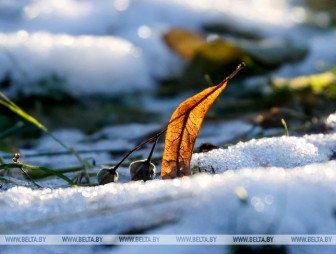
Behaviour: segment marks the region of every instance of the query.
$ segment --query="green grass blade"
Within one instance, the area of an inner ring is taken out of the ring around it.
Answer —
[[[86,169],[90,168],[90,164],[85,161],[79,154],[76,150],[70,147],[69,147],[59,139],[47,130],[48,129],[35,118],[27,113],[2,93],[0,91],[0,104],[6,107],[15,113],[31,123],[46,133],[57,142],[64,148],[76,157],[81,164],[82,164],[84,168],[83,170],[85,175],[88,182],[88,184],[90,180],[87,176]]]
[[[284,128],[285,132],[285,134],[284,132],[285,136],[289,136],[289,133],[286,121],[282,118],[281,117],[281,122]]]
[[[73,181],[61,173],[61,172],[44,167],[38,166],[34,166],[26,164],[20,163],[10,163],[8,164],[4,164],[0,165],[0,169],[19,168],[19,169],[22,168],[32,170],[40,170],[45,172],[59,177],[60,178],[61,178],[73,186],[78,186]]]
[[[1,104],[15,113],[23,118],[36,126],[44,131],[47,131],[47,128],[43,125],[35,118],[27,113],[18,106],[2,93],[0,91],[0,104]]]
[[[28,169],[27,172],[31,178],[35,179],[39,179],[47,177],[52,175],[54,174],[45,171],[34,169],[35,170]],[[78,167],[69,168],[61,169],[52,169],[63,174],[66,173],[73,172],[77,172],[83,170],[83,168],[82,166],[78,166]]]

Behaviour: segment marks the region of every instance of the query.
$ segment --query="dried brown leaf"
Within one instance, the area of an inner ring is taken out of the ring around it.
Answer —
[[[175,52],[183,58],[187,60],[191,60],[193,57],[197,49],[201,46],[206,44],[206,42],[205,38],[201,35],[195,32],[193,32],[183,28],[174,28],[166,33],[164,36],[164,40],[169,47]]]
[[[229,80],[235,76],[246,64],[241,63],[234,72],[219,84],[205,89],[199,93],[189,98],[180,104],[172,115],[169,123],[167,129],[165,140],[164,154],[163,154],[161,174],[163,179],[170,179],[182,176],[187,176],[191,174],[190,167],[190,162],[195,142],[202,124],[204,118],[207,112],[216,99],[225,88]]]

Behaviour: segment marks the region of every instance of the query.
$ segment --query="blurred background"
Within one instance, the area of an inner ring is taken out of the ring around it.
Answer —
[[[221,0],[103,0],[97,1],[81,0],[0,0],[0,90],[19,105],[42,122],[51,130],[62,128],[78,129],[89,135],[107,126],[134,123],[166,123],[174,109],[182,101],[196,92],[219,82],[232,72],[241,61],[248,65],[230,84],[214,105],[207,118],[208,122],[232,119],[243,119],[265,129],[282,126],[280,119],[284,118],[291,129],[301,133],[326,132],[326,127],[319,124],[319,120],[335,111],[336,35],[335,31],[336,17],[336,3],[332,0],[239,0],[235,1]],[[15,128],[15,135],[10,135],[10,144],[22,142],[21,138],[37,137],[41,133],[30,124],[18,123],[19,119],[4,108],[0,108],[0,133]]]

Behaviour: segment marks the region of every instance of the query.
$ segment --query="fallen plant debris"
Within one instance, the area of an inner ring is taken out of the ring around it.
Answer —
[[[117,169],[129,155],[143,147],[145,144],[153,142],[152,148],[147,159],[143,160],[135,161],[130,164],[130,170],[131,180],[137,181],[138,180],[152,180],[156,174],[156,167],[151,161],[152,156],[158,139],[166,131],[164,150],[162,159],[161,174],[162,179],[172,179],[178,177],[187,176],[191,175],[190,163],[196,139],[200,130],[203,121],[206,114],[214,102],[226,87],[227,83],[242,69],[247,65],[243,61],[230,75],[217,85],[209,87],[182,102],[175,110],[165,128],[130,151],[113,167],[105,167],[100,170],[97,176],[98,184],[106,184],[112,182],[117,182],[119,177]],[[83,160],[73,148],[67,146],[61,141],[48,132],[46,127],[33,117],[25,112],[18,106],[10,101],[5,95],[1,94],[1,104],[31,123],[49,135],[71,153],[74,154],[83,166],[83,170],[74,182],[66,177],[60,172],[43,167],[37,167],[28,165],[21,163],[16,163],[20,157],[14,155],[14,163],[10,164],[2,164],[0,168],[5,169],[18,167],[22,170],[25,168],[31,170],[37,169],[62,178],[72,185],[81,182],[82,177],[89,179],[86,175],[86,169],[90,167],[87,161]]]
[[[161,175],[163,179],[170,179],[178,177],[191,175],[190,166],[190,162],[194,146],[204,118],[209,109],[216,99],[226,87],[228,81],[234,77],[239,71],[245,67],[245,63],[241,63],[234,72],[233,72],[219,84],[205,89],[199,93],[189,98],[180,104],[173,114],[168,125],[165,141],[165,145],[162,163]]]
[[[151,180],[155,177],[156,169],[155,165],[151,161],[153,153],[159,137],[154,141],[154,142],[151,150],[147,159],[143,160],[135,161],[130,164],[130,170],[131,180],[135,181],[138,180],[145,180],[143,181]]]
[[[118,182],[119,176],[119,175],[116,169],[112,168],[103,168],[98,172],[97,177],[99,185],[102,185],[113,182]]]
[[[150,160],[158,138],[166,131],[164,154],[162,160],[161,175],[162,179],[172,179],[178,177],[187,176],[191,175],[190,164],[191,157],[197,136],[200,130],[204,117],[216,99],[226,87],[227,83],[241,70],[246,66],[244,62],[237,66],[236,70],[217,85],[207,88],[184,101],[179,105],[172,115],[168,124],[164,129],[130,151],[122,158],[122,160],[113,167],[107,169],[105,168],[98,173],[98,180],[99,184],[105,184],[109,182],[115,182],[116,178],[116,171],[118,168],[129,155],[143,147],[146,143],[154,142],[152,149],[147,159],[142,161],[137,161],[130,165],[132,180],[150,180],[155,174],[155,165],[150,162]]]

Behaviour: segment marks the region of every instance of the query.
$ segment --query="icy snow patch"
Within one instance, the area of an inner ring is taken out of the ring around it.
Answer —
[[[323,33],[315,35],[310,36],[309,40],[305,42],[308,46],[310,52],[304,61],[298,63],[292,64],[287,64],[282,67],[278,70],[276,70],[273,74],[274,77],[294,77],[303,75],[310,75],[313,73],[319,73],[324,71],[328,71],[333,68],[335,62],[336,52],[335,48],[329,46],[336,44],[336,35],[335,31],[329,32],[324,31]]]
[[[226,22],[234,20],[231,25],[243,24],[247,29],[256,24],[289,26],[295,24],[295,19],[292,18],[292,11],[295,11],[288,0],[284,1],[273,0],[253,2],[244,0],[238,0],[234,2],[219,0],[120,0],[113,1],[107,0],[101,0],[97,2],[69,0],[51,0],[47,1],[41,0],[27,0],[23,1],[16,1],[10,4],[5,1],[0,1],[1,13],[3,18],[4,24],[0,26],[0,30],[26,29],[30,31],[43,30],[48,30],[55,33],[88,34],[106,33],[111,31],[132,29],[143,25],[149,25],[158,24],[162,26],[178,26],[199,27],[203,24],[209,22]]]
[[[106,33],[114,27],[118,17],[118,12],[114,7],[114,1],[104,0],[92,2],[90,1],[63,0],[51,0],[47,1],[39,0],[26,0],[24,1],[11,1],[10,5],[8,1],[0,1],[0,11],[2,19],[0,29],[6,31],[11,31],[21,29],[25,29],[31,31],[37,31],[41,30],[56,33],[85,34],[98,34]]]
[[[146,89],[151,88],[156,79],[180,73],[183,69],[184,62],[166,46],[161,36],[171,28],[183,27],[198,31],[207,24],[222,24],[238,31],[254,32],[265,36],[291,40],[299,37],[299,43],[304,43],[300,28],[295,30],[296,23],[295,14],[298,9],[294,1],[286,0],[282,1],[274,0],[249,1],[243,0],[232,1],[212,0],[111,0],[89,1],[63,0],[43,0],[7,1],[0,0],[0,29],[2,33],[0,43],[3,52],[0,53],[0,81],[8,74],[17,84],[17,90],[36,93],[37,89],[26,85],[27,81],[32,83],[42,78],[49,78],[55,74],[66,81],[65,88],[73,94],[78,95],[93,93],[114,93],[120,91],[132,92],[134,88]],[[331,50],[323,42],[323,57],[326,49]],[[111,34],[115,37],[106,37]]]
[[[200,145],[203,143],[212,143],[216,145],[221,145],[233,139],[237,139],[240,136],[245,135],[251,131],[255,127],[246,121],[236,120],[235,121],[231,121],[219,123],[206,123],[206,128],[201,128],[199,135],[196,141],[196,146]]]
[[[165,181],[157,180],[146,182],[133,182],[125,184],[110,184],[103,186],[60,189],[31,190],[24,187],[16,187],[0,194],[0,203],[2,207],[2,222],[0,228],[0,234],[18,234],[22,233],[39,234],[122,234],[134,230],[145,229],[145,233],[152,234],[331,234],[335,232],[334,217],[336,186],[336,161],[331,161],[320,164],[314,164],[288,169],[274,167],[268,168],[232,170],[216,175],[202,174],[192,177]],[[112,250],[118,253],[138,253],[141,247],[148,253],[168,253],[165,246],[158,247],[146,246],[142,247],[120,246]],[[247,195],[243,201],[237,194],[237,189],[245,188]],[[82,253],[90,253],[94,249],[106,251],[94,246],[87,246]],[[219,246],[214,253],[231,253],[223,246]],[[190,253],[189,249],[175,247],[176,253]],[[21,246],[9,247],[3,246],[4,250],[17,251]],[[288,245],[289,254],[294,252],[297,247]],[[209,248],[198,246],[197,250]],[[317,248],[309,245],[309,250]],[[75,247],[67,246],[68,251]],[[39,247],[28,247],[33,250]],[[323,253],[334,253],[330,251]]]
[[[159,124],[148,124],[132,123],[134,124],[114,125],[116,126],[107,127],[96,133],[95,136],[100,136],[100,135],[108,137],[110,139],[116,139],[116,138],[120,139],[133,140],[144,136],[154,132],[155,131],[159,132],[159,131],[164,127]]]
[[[115,163],[121,159],[117,155],[113,155],[113,153],[120,154],[120,153],[125,154],[143,141],[147,139],[147,136],[154,132],[158,132],[163,128],[160,124],[150,123],[146,124],[134,123],[133,124],[117,125],[106,127],[92,135],[88,136],[79,130],[75,129],[62,129],[52,132],[53,136],[78,152],[82,158],[94,161],[98,165]],[[78,166],[79,162],[75,156],[66,151],[64,147],[56,142],[50,135],[44,135],[39,141],[33,149],[20,149],[22,162],[35,165],[42,165],[54,168],[59,168],[65,165],[68,167],[73,166]],[[149,152],[145,146],[141,151],[136,152],[132,155],[146,158]]]
[[[78,130],[66,129],[61,129],[52,133],[55,137],[65,143],[69,147],[75,149],[81,156],[81,157],[90,161],[94,160],[97,165],[111,163],[111,160],[117,158],[111,158],[110,152],[117,151],[117,152],[131,150],[135,145],[134,140],[128,140],[123,137],[119,138],[116,137],[111,139],[106,137],[95,140],[91,140],[91,138]],[[32,149],[21,149],[20,151],[23,156],[22,159],[25,163],[36,165],[44,165],[49,167],[58,168],[67,165],[67,167],[80,165],[78,159],[73,155],[68,153],[65,148],[56,142],[53,138],[48,135],[46,135],[41,138],[36,146]],[[32,156],[32,155],[41,153],[46,155]],[[142,131],[146,131],[145,125]],[[140,135],[141,131],[137,133]]]
[[[146,182],[117,183],[93,187],[66,188],[34,190],[24,187],[14,187],[0,193],[2,219],[0,234],[124,234],[135,230],[150,234],[325,234],[331,234],[335,231],[334,220],[336,185],[336,161],[330,161],[329,157],[336,148],[336,133],[328,135],[313,135],[301,137],[287,137],[265,138],[237,144],[227,149],[220,149],[201,154],[194,154],[192,164],[201,167],[214,167],[222,175],[199,174],[195,176],[165,181],[157,180]],[[118,253],[137,253],[140,247],[120,246],[112,250]],[[167,251],[164,246],[153,249],[145,245],[143,249],[148,253]],[[230,253],[230,250],[223,246],[217,246],[212,253]],[[17,253],[21,246],[9,247],[3,246],[7,253]],[[93,250],[104,251],[98,247],[90,246],[81,251],[90,254]],[[80,142],[83,134],[73,132],[73,142]],[[174,248],[175,253],[190,253],[190,248]],[[295,253],[297,246],[287,246],[289,253]],[[247,195],[239,195],[242,189]],[[315,250],[316,247],[310,246],[308,250]],[[334,253],[328,249],[323,253]],[[67,251],[74,247],[67,245]],[[33,251],[38,247],[28,247]],[[58,135],[68,135],[64,132]],[[203,246],[196,249],[201,250]]]
[[[191,167],[197,166],[208,171],[214,170],[217,172],[222,172],[229,169],[268,167],[272,166],[288,168],[292,167],[301,166],[312,163],[321,163],[329,160],[329,158],[333,151],[336,150],[336,134],[331,134],[329,135],[316,135],[300,137],[283,137],[265,138],[258,140],[254,140],[244,143],[240,143],[227,149],[216,149],[206,153],[194,154],[192,158]]]
[[[55,35],[45,32],[34,33],[30,34],[24,31],[10,34],[0,34],[0,64],[2,67],[0,71],[0,79],[4,79],[9,74],[15,83],[21,84],[20,92],[31,92],[34,88],[34,83],[43,80],[47,80],[54,76],[66,81],[60,89],[64,89],[75,96],[95,93],[114,94],[123,91],[133,91],[139,89],[147,89],[151,87],[152,83],[142,55],[141,51],[128,41],[112,36],[73,36],[62,34]],[[38,88],[43,91],[43,86]]]

